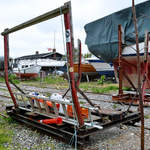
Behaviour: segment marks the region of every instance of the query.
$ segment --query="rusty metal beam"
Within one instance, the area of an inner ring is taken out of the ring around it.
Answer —
[[[145,95],[146,83],[147,83],[149,79],[148,78],[148,49],[149,37],[149,33],[147,32],[145,33],[145,37],[144,52],[144,76],[143,74],[144,78],[143,76],[142,90],[142,99],[144,102]]]
[[[144,117],[143,102],[142,97],[141,82],[141,77],[140,72],[141,74],[141,69],[140,54],[139,47],[138,32],[137,25],[136,12],[135,7],[134,0],[132,0],[132,7],[133,19],[135,31],[136,38],[136,42],[137,58],[137,67],[138,81],[138,85],[139,101],[140,101],[139,106],[141,114],[141,150],[144,150]]]
[[[13,101],[15,108],[19,107],[18,106],[18,105],[15,98],[10,86],[8,79],[8,71],[9,57],[9,48],[8,39],[8,35],[5,35],[4,38],[4,67],[5,75],[4,73],[5,81],[6,85],[9,91],[11,97]]]
[[[72,98],[74,105],[77,116],[78,122],[79,122],[79,126],[82,127],[84,125],[84,121],[81,113],[81,110],[77,95],[77,91],[75,85],[74,71],[73,56],[74,43],[73,40],[73,29],[72,24],[71,7],[71,3],[67,3],[67,4],[69,8],[69,12],[64,14],[64,18],[66,34],[66,40],[67,54],[69,66],[69,79],[72,96]]]
[[[119,65],[119,69],[118,67],[119,71],[119,95],[122,95],[123,93],[123,88],[122,90],[123,85],[122,80],[123,80],[122,65],[122,29],[121,25],[118,25],[118,55],[119,59],[118,57]]]

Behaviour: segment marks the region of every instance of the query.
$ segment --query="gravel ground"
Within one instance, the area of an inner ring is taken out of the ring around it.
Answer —
[[[100,131],[90,137],[90,139],[83,147],[84,150],[140,150],[140,128],[138,127],[129,126],[121,125],[122,126],[114,127],[104,131]],[[74,149],[69,145],[60,141],[57,140],[51,137],[40,133],[25,126],[26,125],[15,124],[17,125],[12,126],[13,131],[14,129],[14,133],[12,143],[8,144],[6,142],[5,147],[9,147],[10,150],[25,150],[23,149],[32,150],[70,150]],[[100,103],[101,107],[102,107],[114,109],[114,104],[116,108],[127,109],[128,106],[124,105],[115,104],[111,103],[102,102]],[[145,116],[145,125],[146,127],[150,127],[150,108],[146,107],[144,108]],[[145,130],[145,150],[150,150],[150,130]],[[0,97],[0,112],[4,111],[6,103],[10,103],[11,102],[9,98]],[[94,99],[94,98],[98,99],[109,100],[111,99],[111,97],[105,95],[101,96],[97,94],[87,94],[88,97]],[[1,90],[0,93],[4,93],[4,95],[7,95],[7,91]],[[29,88],[33,90],[38,90],[34,86]],[[64,91],[55,90],[55,92],[64,93]],[[134,106],[131,110],[135,110],[138,108]],[[43,89],[38,88],[39,92],[41,90],[45,92],[45,90]],[[50,92],[50,89],[46,89],[46,92]],[[136,123],[136,125],[140,125],[140,123]]]

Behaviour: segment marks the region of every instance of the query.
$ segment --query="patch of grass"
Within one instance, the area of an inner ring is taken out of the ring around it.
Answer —
[[[0,88],[0,91],[8,91],[8,89]]]
[[[144,115],[145,120],[146,119],[150,119],[150,115]]]
[[[3,128],[4,129],[0,129],[0,149],[6,149],[3,145],[6,143],[11,142],[11,136],[10,138],[11,131],[9,131]]]
[[[10,117],[8,118],[3,118],[1,115],[0,117],[0,150],[4,150],[8,149],[4,147],[4,144],[7,143],[11,143],[12,139],[13,131],[9,129],[8,128],[10,124],[14,122]]]
[[[103,85],[106,78],[105,74],[104,76],[103,74],[98,81],[98,84]]]
[[[81,103],[82,105],[87,103],[83,101],[80,101],[80,105]]]
[[[130,91],[133,90],[129,87],[123,87],[123,90],[126,91]]]
[[[62,78],[64,77],[54,76],[50,76],[52,75],[45,77],[43,81],[44,82],[48,84],[55,84],[64,83],[66,81]]]
[[[11,74],[10,76],[9,74],[9,79],[12,80],[13,83],[17,84],[21,83],[20,82],[17,78],[15,74]]]
[[[114,109],[118,108],[117,107],[116,103],[115,105],[114,103],[112,107],[114,108],[112,109]]]
[[[83,83],[82,85],[81,83],[79,87],[83,90],[86,91],[88,91],[89,87],[88,85]]]
[[[5,79],[2,77],[0,77],[0,82],[5,82]]]
[[[46,93],[46,96],[49,97],[51,96],[51,93]]]
[[[12,124],[12,123],[16,123],[16,121],[10,117],[7,118],[0,116],[0,122],[1,120],[0,124],[0,128],[2,126],[6,126]],[[5,114],[5,113],[4,112],[4,114]]]
[[[15,84],[19,84],[20,82],[17,78],[15,74],[11,74],[9,75],[9,79],[11,79]],[[0,77],[0,82],[5,82],[5,81],[4,77]]]
[[[93,93],[109,93],[110,91],[114,91],[118,90],[118,86],[111,86],[113,85],[104,87],[103,86],[101,87],[96,88],[98,87],[94,87],[91,89]]]
[[[46,77],[41,81],[40,82],[40,78],[38,78],[31,80],[23,81],[20,83],[24,84],[24,83],[29,86],[35,86],[43,88],[47,87],[45,88],[48,88],[49,84],[50,86],[53,85],[53,88],[60,89],[68,88],[68,84],[67,80],[66,80],[62,77],[58,76],[54,76],[50,75]]]

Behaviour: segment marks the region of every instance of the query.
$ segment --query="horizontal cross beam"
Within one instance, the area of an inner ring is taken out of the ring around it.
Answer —
[[[64,6],[57,8],[51,11],[39,16],[32,19],[21,24],[14,27],[10,29],[5,29],[4,32],[1,33],[2,36],[3,34],[3,36],[17,31],[28,27],[39,23],[53,18],[59,16],[59,15],[67,13],[69,10],[69,8],[70,2],[68,2],[64,4]]]

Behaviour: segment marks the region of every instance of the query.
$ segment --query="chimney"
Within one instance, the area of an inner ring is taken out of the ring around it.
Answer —
[[[55,47],[53,50],[53,53],[57,52],[56,51]]]
[[[56,60],[56,49],[54,47],[53,51],[54,55],[53,53],[53,59]]]
[[[35,54],[38,55],[39,53],[39,51],[36,51]]]

